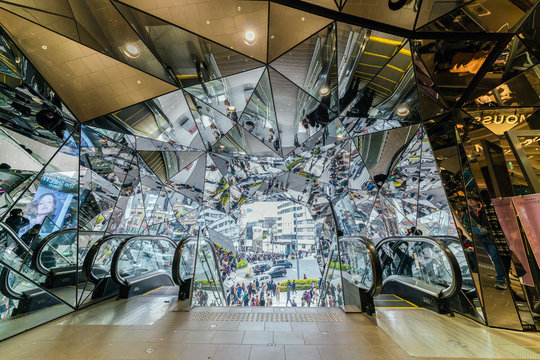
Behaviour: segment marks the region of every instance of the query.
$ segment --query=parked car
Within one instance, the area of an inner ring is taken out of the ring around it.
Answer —
[[[257,277],[259,284],[259,286],[266,283],[266,284],[270,282],[272,278],[270,275],[266,274],[262,274]]]
[[[253,266],[253,271],[255,275],[261,274],[269,270],[271,267],[270,265],[263,263],[258,263]]]
[[[284,277],[287,273],[287,272],[284,266],[275,266],[266,271],[265,273],[269,275],[273,278],[278,277]]]
[[[277,266],[284,266],[286,268],[292,268],[293,266],[293,264],[287,260],[283,259],[279,259],[275,261],[274,265]]]

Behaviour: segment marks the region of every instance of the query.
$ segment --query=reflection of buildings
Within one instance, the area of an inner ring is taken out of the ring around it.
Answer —
[[[276,228],[277,217],[265,217],[256,221],[250,222],[246,224],[245,234],[245,248],[251,248],[252,251],[272,251],[273,238]]]
[[[276,226],[275,240],[276,246],[276,251],[290,251],[296,248],[297,243],[300,250],[304,250],[315,251],[315,240],[316,228],[315,223],[311,216],[305,207],[291,202],[286,202],[278,206],[278,216]]]
[[[204,219],[205,223],[207,227],[220,233],[231,240],[234,244],[238,242],[239,234],[239,229],[237,221],[231,217],[219,211],[208,208],[204,208],[199,214],[199,219]]]

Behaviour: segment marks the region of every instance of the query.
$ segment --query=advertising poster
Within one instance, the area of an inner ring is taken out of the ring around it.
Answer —
[[[503,198],[501,199],[492,199],[492,203],[503,232],[508,242],[509,247],[517,257],[525,269],[526,273],[522,278],[523,283],[526,285],[535,286],[530,271],[530,269],[526,254],[522,240],[520,231],[513,207],[511,198]]]
[[[534,256],[539,266],[540,266],[540,194],[534,194],[521,197],[515,197],[512,199],[517,212],[519,216]]]
[[[43,237],[61,229],[68,229],[76,227],[77,213],[77,197],[78,191],[76,179],[60,174],[47,174],[42,177],[38,188],[33,199],[24,211],[26,217],[30,222],[28,226],[20,230],[19,235],[20,236],[36,225],[40,226],[39,234]]]

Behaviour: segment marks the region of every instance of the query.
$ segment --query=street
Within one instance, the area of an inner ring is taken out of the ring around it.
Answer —
[[[275,278],[274,277],[274,281],[279,282],[296,279],[303,279],[305,274],[308,279],[319,279],[321,276],[319,268],[316,259],[312,257],[304,258],[299,260],[300,268],[300,273],[298,277],[297,264],[297,260],[288,260],[293,264],[293,268],[287,268],[287,273],[285,277]],[[246,282],[247,278],[245,277],[246,273],[249,273],[250,267],[249,265],[247,268],[239,269],[237,272],[237,278],[236,282],[241,283]],[[254,275],[252,271],[252,279]],[[268,264],[272,265],[269,261]]]

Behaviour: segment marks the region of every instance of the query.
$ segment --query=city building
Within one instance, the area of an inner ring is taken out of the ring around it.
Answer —
[[[315,251],[316,241],[315,242],[316,228],[315,222],[311,217],[306,207],[292,202],[285,202],[278,206],[278,215],[275,228],[276,232],[274,236],[274,241],[278,252],[286,253],[290,253],[294,251],[299,250],[311,252]]]

